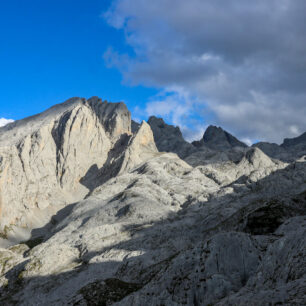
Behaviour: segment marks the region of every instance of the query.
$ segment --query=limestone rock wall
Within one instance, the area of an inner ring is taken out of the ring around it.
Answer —
[[[88,100],[82,99],[73,99],[61,105],[54,107],[39,115],[16,122],[0,130],[0,230],[8,229],[12,225],[18,225],[22,227],[29,227],[34,226],[36,221],[35,214],[37,210],[55,210],[65,204],[81,200],[89,192],[88,188],[79,182],[85,176],[89,168],[95,165],[99,168],[106,162],[109,152],[121,134],[131,135],[131,124],[130,113],[123,103],[106,103],[95,97]],[[46,212],[49,216],[51,212]]]

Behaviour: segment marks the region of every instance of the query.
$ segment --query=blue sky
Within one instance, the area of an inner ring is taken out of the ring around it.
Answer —
[[[260,140],[280,143],[286,137],[294,137],[306,131],[306,25],[305,20],[306,0],[261,0],[253,1],[237,0],[233,1],[199,0],[91,0],[10,0],[0,2],[0,118],[19,119],[44,110],[73,96],[88,98],[95,95],[112,102],[125,101],[135,120],[147,119],[149,115],[161,116],[169,123],[179,126],[187,140],[199,139],[209,124],[219,125],[248,144]]]
[[[53,105],[74,96],[89,97],[95,95],[113,102],[124,100],[132,110],[135,105],[140,105],[156,92],[156,90],[139,86],[123,86],[121,73],[116,68],[107,68],[104,62],[103,55],[108,48],[112,47],[121,52],[130,54],[132,50],[125,42],[123,31],[110,27],[101,16],[102,12],[107,11],[111,1],[49,0],[11,0],[0,2],[0,72],[0,117],[18,119],[40,112]]]

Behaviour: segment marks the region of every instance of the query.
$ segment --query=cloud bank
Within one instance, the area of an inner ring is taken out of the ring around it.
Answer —
[[[11,119],[1,118],[0,119],[0,127],[7,125],[9,123],[13,122],[15,121]]]
[[[157,0],[153,1],[135,0],[116,0],[103,16],[111,26],[124,31],[127,43],[132,47],[133,55],[121,54],[110,48],[105,54],[105,59],[109,66],[117,67],[122,72],[125,82],[136,85],[140,84],[160,88],[161,93],[146,105],[145,110],[154,114],[168,116],[173,123],[181,125],[186,131],[191,129],[199,131],[206,125],[211,123],[220,125],[242,138],[254,141],[258,139],[279,142],[285,137],[296,136],[306,130],[306,25],[305,20],[306,0],[261,0],[253,1],[237,0],[233,1],[219,0]],[[194,121],[194,114],[203,118],[202,122]]]

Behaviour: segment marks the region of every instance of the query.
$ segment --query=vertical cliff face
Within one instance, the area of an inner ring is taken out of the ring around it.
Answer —
[[[131,136],[131,115],[123,103],[114,103],[102,102],[99,98],[94,97],[88,100],[77,98],[73,98],[38,115],[18,121],[0,129],[0,224],[1,230],[8,229],[10,225],[17,225],[23,227],[32,227],[37,220],[37,212],[46,211],[46,215],[50,215],[49,210],[53,211],[66,204],[82,199],[89,191],[88,187],[81,183],[82,179],[94,164],[98,168],[102,167],[108,158],[108,154],[122,135]]]

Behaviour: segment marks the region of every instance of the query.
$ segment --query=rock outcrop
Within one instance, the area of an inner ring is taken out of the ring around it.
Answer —
[[[0,181],[3,220],[9,221],[8,215],[20,222],[18,216],[28,214],[30,220],[37,218],[44,209],[51,220],[43,226],[32,230],[31,239],[16,245],[0,249],[0,304],[7,305],[200,305],[304,305],[306,301],[305,293],[306,277],[306,162],[302,159],[285,162],[270,157],[257,147],[247,147],[224,131],[214,128],[207,135],[204,145],[192,145],[184,140],[179,130],[152,116],[149,121],[131,125],[130,114],[124,105],[108,103],[93,98],[71,100],[39,115],[0,129],[1,170]],[[22,224],[32,229],[28,221]],[[5,188],[11,188],[9,193],[4,193]],[[9,205],[7,199],[12,199],[13,203]]]

